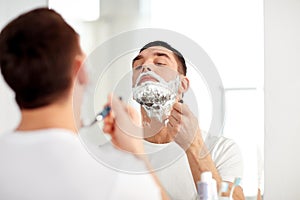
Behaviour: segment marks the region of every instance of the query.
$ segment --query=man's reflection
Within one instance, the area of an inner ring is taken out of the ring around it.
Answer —
[[[216,181],[219,190],[222,181],[230,183],[228,192],[222,195],[228,196],[230,189],[233,185],[235,178],[242,178],[243,168],[242,157],[239,149],[236,143],[228,138],[222,137],[217,138],[209,153],[204,142],[204,137],[202,133],[197,119],[186,104],[183,103],[183,95],[189,88],[189,80],[186,75],[187,71],[185,60],[181,53],[172,47],[168,43],[161,41],[155,41],[147,44],[142,48],[137,56],[133,59],[132,66],[133,76],[132,74],[133,94],[137,91],[136,87],[145,87],[135,99],[140,103],[146,143],[145,147],[150,152],[163,149],[166,145],[171,146],[171,154],[181,151],[183,155],[171,164],[162,168],[156,172],[166,190],[172,199],[195,199],[197,195],[196,184],[200,179],[201,173],[207,171],[212,172],[212,176]],[[172,100],[167,89],[170,84],[170,90],[176,88],[175,93],[171,107],[162,113],[156,111],[164,108],[160,108],[151,106],[162,99]],[[150,157],[151,163],[155,169],[170,156],[170,150],[165,153]],[[239,200],[244,199],[242,187],[238,185],[234,191],[234,199]]]

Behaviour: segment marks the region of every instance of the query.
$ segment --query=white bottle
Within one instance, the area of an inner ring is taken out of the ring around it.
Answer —
[[[201,182],[200,180],[197,184],[198,193],[199,197],[199,200],[218,200],[217,189],[216,185],[216,181],[212,178],[212,173],[210,172],[203,172],[201,175]]]
[[[215,179],[212,179],[211,184],[211,192],[212,198],[211,196],[212,200],[218,200],[217,184],[217,183]]]

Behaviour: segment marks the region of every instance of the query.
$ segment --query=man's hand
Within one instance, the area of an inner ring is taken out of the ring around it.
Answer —
[[[173,135],[174,140],[182,149],[186,150],[192,147],[197,147],[198,150],[200,150],[204,144],[202,138],[197,118],[195,117],[186,104],[179,103],[175,103],[171,112],[167,126],[168,130],[168,133]]]
[[[211,171],[214,177],[219,185],[221,183],[221,179],[213,162],[210,155],[205,146],[198,123],[197,119],[190,110],[187,105],[179,103],[174,103],[173,109],[169,118],[169,121],[167,125],[168,129],[168,133],[170,130],[174,136],[175,141],[181,148],[185,150],[190,166],[191,171],[194,179],[195,185],[199,181],[201,173],[205,171]]]
[[[136,111],[132,107],[128,106],[116,97],[110,94],[109,98],[109,102],[107,105],[111,106],[112,112],[104,119],[104,123],[103,132],[110,134],[112,139],[112,143],[118,148],[135,154],[144,154],[143,139],[143,131],[140,125],[140,117]]]

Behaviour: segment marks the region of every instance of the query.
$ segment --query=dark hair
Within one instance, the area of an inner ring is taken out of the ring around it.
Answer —
[[[5,80],[14,91],[17,104],[22,109],[32,109],[48,105],[59,99],[66,94],[72,83],[72,65],[75,55],[81,51],[78,40],[78,35],[71,26],[69,26],[59,14],[53,10],[46,8],[39,8],[23,14],[12,21],[0,32],[0,63],[1,71]]]
[[[167,43],[163,41],[154,41],[152,42],[151,42],[147,44],[143,47],[140,49],[140,53],[141,52],[146,49],[154,46],[160,46],[168,49],[174,53],[176,57],[179,61],[181,64],[181,66],[182,72],[185,76],[187,72],[187,68],[184,57],[183,56],[180,52]]]

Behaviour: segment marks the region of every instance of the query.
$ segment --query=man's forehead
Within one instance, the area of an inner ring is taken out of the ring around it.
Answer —
[[[146,49],[139,53],[139,55],[147,54],[151,54],[162,53],[169,55],[173,55],[173,52],[170,50],[164,47],[160,46],[154,46],[150,47]]]

